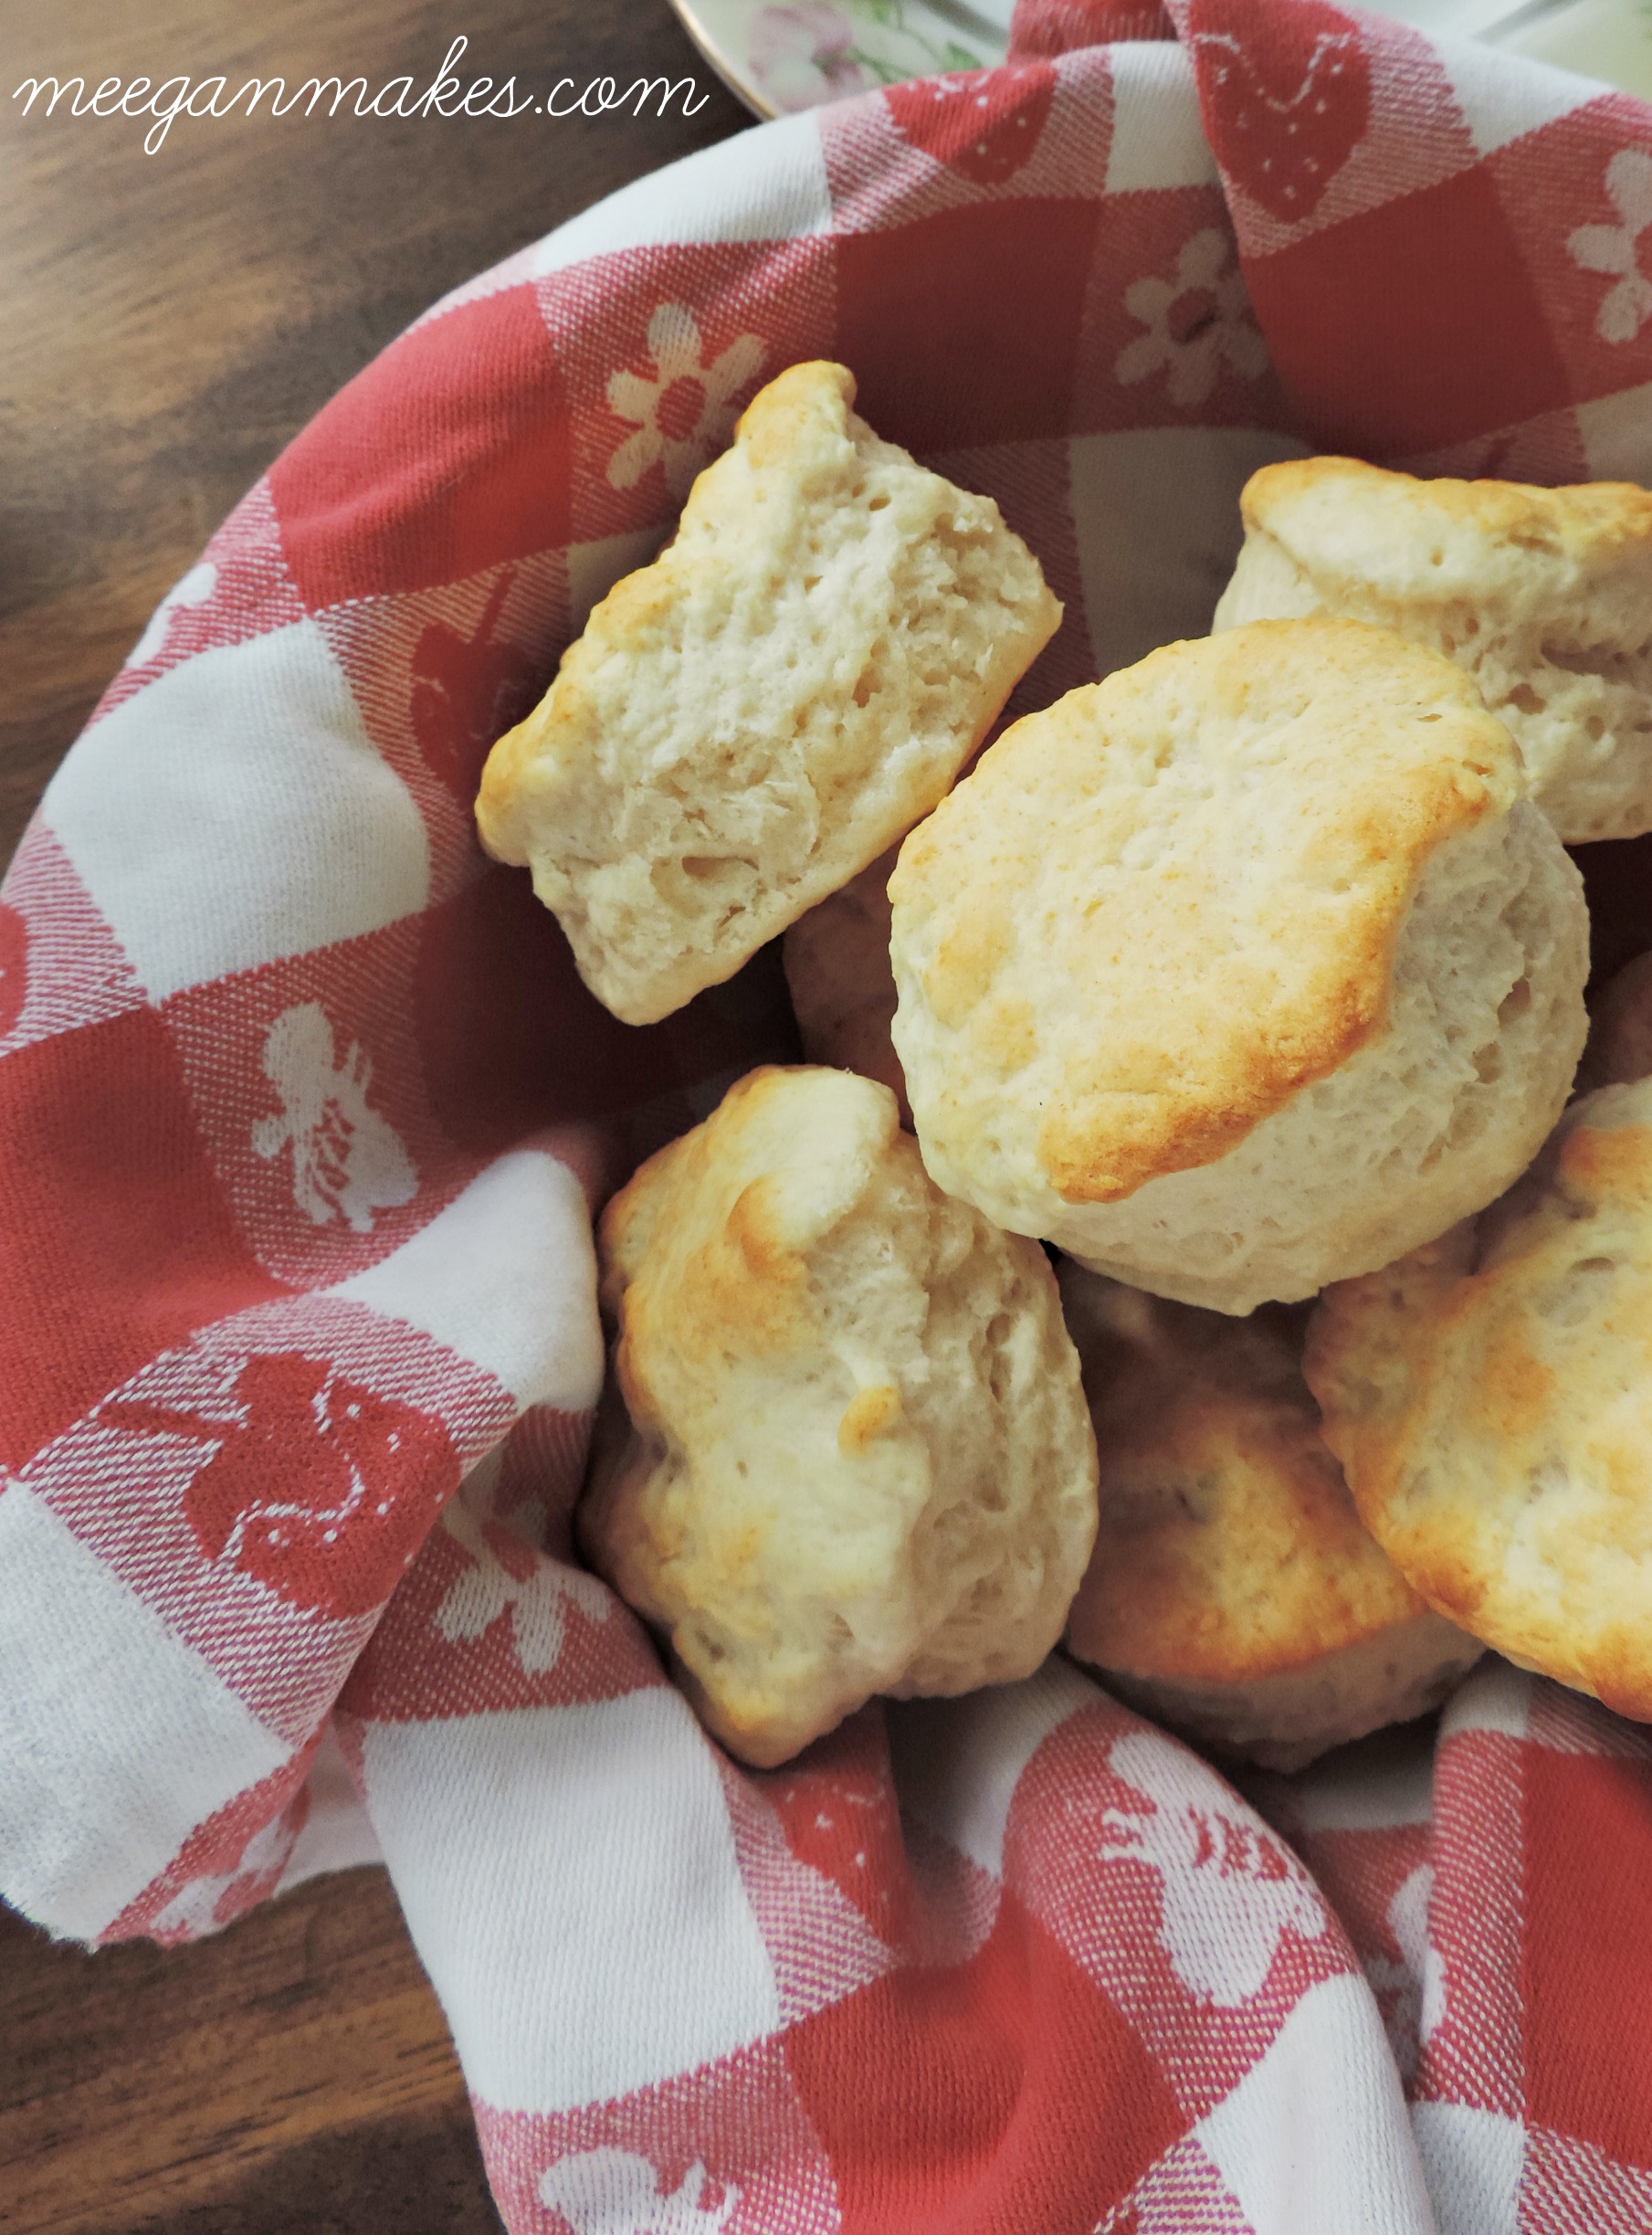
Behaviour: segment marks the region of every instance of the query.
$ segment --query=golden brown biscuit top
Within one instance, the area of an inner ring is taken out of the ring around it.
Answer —
[[[1584,1688],[1632,1715],[1652,1716],[1652,1082],[1605,1088],[1576,1102],[1538,1164],[1499,1204],[1384,1271],[1328,1290],[1314,1318],[1306,1373],[1324,1408],[1326,1439],[1342,1459],[1363,1515],[1425,1597],[1437,1608],[1511,1656]]]
[[[996,1081],[1039,1111],[1038,1154],[1044,1175],[1067,1203],[1116,1202],[1155,1176],[1215,1161],[1304,1086],[1333,1071],[1386,1024],[1394,944],[1424,868],[1442,846],[1522,796],[1523,778],[1514,743],[1451,661],[1366,623],[1317,619],[1255,623],[1208,639],[1178,643],[1015,724],[903,847],[890,888],[903,1011],[895,1036],[909,1072],[944,1042],[947,1065]],[[907,1025],[909,977],[925,1015]]]
[[[643,1316],[664,1315],[663,1332],[680,1358],[733,1348],[745,1357],[793,1340],[806,1311],[806,1249],[842,1217],[872,1165],[900,1130],[892,1094],[868,1095],[863,1081],[845,1072],[811,1071],[809,1095],[798,1093],[796,1070],[763,1065],[731,1088],[711,1121],[668,1144],[646,1162],[607,1206],[598,1225],[603,1305],[630,1334]],[[617,1353],[622,1383],[626,1379],[626,1344]]]
[[[1601,1089],[1576,1102],[1533,1169],[1488,1211],[1377,1273],[1329,1288],[1316,1311],[1307,1357],[1308,1376],[1327,1411],[1327,1435],[1363,1483],[1388,1478],[1401,1461],[1398,1438],[1411,1457],[1428,1434],[1480,1442],[1519,1471],[1510,1446],[1531,1439],[1568,1435],[1590,1406],[1586,1373],[1602,1334],[1640,1344],[1641,1313],[1629,1305],[1645,1291],[1645,1339],[1652,1357],[1652,1082]],[[1652,1485],[1652,1449],[1644,1471]],[[1652,1379],[1645,1396],[1652,1417]],[[1634,1246],[1622,1247],[1626,1225]]]
[[[1068,1637],[1080,1656],[1121,1673],[1188,1682],[1245,1684],[1298,1669],[1411,1619],[1423,1606],[1359,1521],[1337,1462],[1320,1434],[1318,1408],[1300,1372],[1303,1313],[1269,1306],[1243,1320],[1165,1302],[1063,1266],[1060,1279],[1068,1325],[1079,1351],[1101,1466],[1097,1550],[1073,1610]]]

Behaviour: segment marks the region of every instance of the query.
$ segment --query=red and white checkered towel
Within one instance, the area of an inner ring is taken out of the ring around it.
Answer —
[[[755,130],[624,192],[441,303],[354,381],[269,470],[163,606],[45,796],[0,903],[0,1886],[27,1913],[86,1941],[200,1935],[303,1873],[381,1847],[459,2045],[500,2207],[515,2235],[1081,2235],[1607,2232],[1652,2225],[1652,1745],[1590,1703],[1489,1663],[1449,1709],[1437,1746],[1389,1737],[1294,1781],[1256,1780],[1250,1800],[1058,1660],[1029,1683],[951,1703],[869,1708],[786,1770],[737,1771],[701,1734],[631,1616],[563,1555],[601,1362],[587,1212],[626,1159],[685,1124],[785,1030],[774,977],[759,967],[646,1032],[618,1027],[584,995],[524,879],[483,863],[468,809],[486,744],[531,701],[596,596],[652,550],[753,387],[795,358],[846,360],[874,426],[1002,504],[1068,606],[1023,708],[1205,625],[1236,543],[1236,493],[1258,462],[1310,448],[1517,479],[1652,478],[1651,111],[1592,85],[1309,0],[1173,0],[1159,40],[1151,6],[1024,5],[1020,65],[884,92]]]

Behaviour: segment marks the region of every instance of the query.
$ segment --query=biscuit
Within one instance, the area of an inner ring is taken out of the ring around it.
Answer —
[[[599,1228],[604,1304],[618,1324],[615,1367],[630,1429],[600,1456],[579,1520],[586,1553],[632,1607],[664,1631],[701,1718],[731,1752],[760,1767],[782,1762],[874,1694],[949,1694],[1030,1674],[1057,1642],[1095,1536],[1097,1462],[1089,1421],[1051,1269],[1037,1245],[1000,1233],[930,1183],[889,1090],[839,1070],[763,1068],[734,1085],[710,1120],[650,1159],[609,1206]]]
[[[651,1023],[731,975],[761,946],[900,838],[944,793],[1061,618],[1036,561],[988,498],[964,492],[879,438],[850,411],[856,384],[841,365],[794,365],[760,393],[740,420],[733,447],[697,479],[673,540],[654,564],[622,581],[595,610],[540,706],[495,745],[485,767],[476,820],[488,852],[532,871],[535,893],[559,917],[585,984],[624,1022]]]
[[[1652,494],[1632,484],[1594,483],[1552,490],[1492,480],[1421,480],[1342,458],[1316,458],[1264,467],[1247,483],[1241,501],[1247,540],[1213,624],[1216,630],[1260,618],[1331,613],[1381,624],[1454,659],[1474,680],[1489,709],[1507,723],[1523,753],[1531,794],[1567,842],[1636,835],[1652,828]]]
[[[1304,1368],[1363,1520],[1413,1586],[1433,1607],[1509,1657],[1645,1721],[1652,1710],[1652,1081],[1605,1088],[1577,1100],[1531,1171],[1491,1209],[1377,1274],[1331,1289],[1311,1323]]]
[[[891,849],[837,892],[824,900],[786,931],[783,943],[784,967],[805,1055],[810,1062],[849,1070],[886,1085],[896,1094],[903,1125],[911,1128],[904,1080],[889,1035],[897,998],[889,955],[890,912],[886,886],[896,858]]]
[[[1531,1159],[1563,1107],[1584,1035],[1587,914],[1575,867],[1527,799],[1513,741],[1450,661],[1363,623],[1323,619],[1264,623],[1165,648],[1014,725],[902,848],[889,887],[898,1006],[893,1029],[926,1165],[936,1181],[1011,1230],[1046,1237],[1094,1268],[1171,1298],[1238,1313],[1384,1263],[1491,1199]]]
[[[1272,1305],[1242,1321],[1162,1301],[1087,1272],[1068,1260],[1057,1273],[1069,1332],[1079,1349],[1100,1459],[1100,1523],[1096,1550],[1068,1618],[1068,1650],[1100,1670],[1121,1695],[1205,1744],[1280,1771],[1297,1768],[1329,1748],[1433,1708],[1479,1655],[1481,1645],[1423,1605],[1360,1522],[1336,1461],[1320,1434],[1318,1409],[1300,1373],[1304,1314]]]

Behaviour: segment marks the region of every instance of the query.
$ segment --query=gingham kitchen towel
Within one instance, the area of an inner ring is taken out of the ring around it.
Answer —
[[[442,302],[355,380],[273,466],[163,605],[46,795],[0,902],[0,1888],[28,1914],[82,1940],[198,1935],[319,1864],[364,1851],[337,1790],[348,1763],[460,2049],[500,2207],[515,2235],[1151,2235],[1597,2234],[1652,2226],[1652,1766],[1644,1733],[1495,1662],[1470,1679],[1430,1747],[1405,1734],[1248,1797],[1058,1660],[1029,1683],[954,1703],[869,1708],[784,1770],[737,1771],[700,1733],[637,1622],[565,1555],[600,1368],[588,1209],[631,1158],[705,1111],[730,1076],[788,1043],[776,975],[763,961],[661,1028],[622,1028],[580,990],[555,926],[473,843],[468,806],[487,743],[530,703],[596,596],[654,549],[753,388],[799,357],[847,361],[875,427],[1004,505],[1068,608],[1012,713],[1205,626],[1237,543],[1236,491],[1257,463],[1323,447],[1453,472],[1652,478],[1652,111],[1590,84],[1310,0],[1177,0],[1158,11],[1050,0],[1023,7],[1021,60],[991,74],[904,86],[755,130],[620,194]]]

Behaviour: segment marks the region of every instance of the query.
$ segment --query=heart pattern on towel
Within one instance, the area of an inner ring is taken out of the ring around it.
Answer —
[[[1308,0],[1258,20],[1248,0],[1196,0],[1188,20],[1205,120],[1217,159],[1226,173],[1269,214],[1289,223],[1310,216],[1366,132],[1370,116],[1370,68],[1355,21],[1321,0]]]
[[[1036,151],[1052,106],[1057,73],[1048,62],[908,82],[888,89],[884,98],[901,136],[960,176],[979,186],[1001,185],[1023,168]]]

